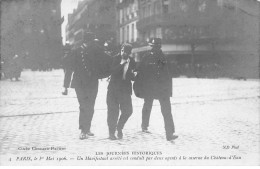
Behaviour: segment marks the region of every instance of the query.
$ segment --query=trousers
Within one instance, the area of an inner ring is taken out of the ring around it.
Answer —
[[[175,132],[175,128],[171,111],[171,107],[170,98],[168,97],[162,97],[158,99],[160,103],[161,111],[161,112],[163,116],[164,122],[165,127],[166,135],[171,135]],[[154,99],[152,98],[144,98],[144,102],[142,112],[142,123],[141,127],[144,129],[147,129],[149,126],[150,115],[151,113],[153,102]]]
[[[79,130],[80,128],[83,132],[87,132],[90,131],[91,124],[94,112],[94,110],[95,102],[98,90],[98,80],[97,83],[89,86],[77,86],[75,89],[77,97],[79,104]]]
[[[71,78],[73,71],[69,69],[64,69],[64,76],[63,87],[68,88],[70,87]]]
[[[107,121],[109,129],[110,132],[114,133],[116,129],[122,130],[127,121],[132,114],[133,112],[131,95],[130,94],[118,91],[114,91],[108,90],[107,95],[107,109],[108,107]],[[121,114],[119,118],[119,110],[121,110]]]

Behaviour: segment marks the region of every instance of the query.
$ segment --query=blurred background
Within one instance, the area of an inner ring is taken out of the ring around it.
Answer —
[[[81,42],[84,31],[91,31],[95,33],[100,41],[100,45],[106,44],[104,49],[109,51],[113,54],[117,52],[120,45],[125,42],[131,43],[134,47],[133,56],[137,62],[141,60],[143,53],[149,49],[147,41],[153,37],[157,37],[162,38],[162,49],[170,61],[172,66],[172,74],[176,77],[182,76],[204,78],[216,78],[223,77],[240,79],[255,78],[259,78],[259,25],[260,21],[259,12],[259,1],[255,0],[1,0],[1,71],[5,71],[5,64],[11,61],[15,55],[21,57],[20,62],[22,68],[34,70],[47,71],[61,68],[61,59],[64,54],[64,48],[65,44],[69,44],[73,46]]]

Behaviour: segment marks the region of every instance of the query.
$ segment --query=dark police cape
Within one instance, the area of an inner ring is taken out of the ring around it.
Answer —
[[[172,78],[169,69],[169,62],[162,52],[161,50],[156,51],[152,51],[152,50],[147,52],[144,56],[142,60],[137,68],[137,74],[133,85],[133,89],[136,96],[140,98],[153,98],[155,99],[167,96],[167,97],[171,97],[172,95]]]

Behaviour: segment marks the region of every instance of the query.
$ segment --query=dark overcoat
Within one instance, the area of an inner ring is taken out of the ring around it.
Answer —
[[[123,71],[124,65],[122,65],[120,64],[121,60],[121,55],[119,54],[114,57],[113,62],[111,69],[111,78],[108,86],[108,90],[115,92],[123,92],[131,95],[132,93],[132,85],[131,81],[134,80],[134,75],[133,71],[134,71],[136,66],[135,62],[133,58],[129,58],[130,60],[128,68],[126,74],[125,79],[123,79]]]
[[[172,78],[169,71],[169,62],[164,55],[161,50],[157,50],[157,51],[150,50],[145,54],[140,63],[137,70],[138,70],[138,74],[136,78],[136,82],[139,84],[137,85],[139,86],[134,86],[134,90],[137,87],[137,92],[135,91],[137,97],[158,99],[164,97],[171,97],[172,95]]]
[[[75,49],[72,50],[71,57],[70,66],[69,66],[73,73],[73,76],[71,84],[71,88],[81,87],[96,86],[98,85],[98,79],[104,78],[108,76],[109,76],[109,72],[110,66],[112,62],[112,58],[104,53],[104,51],[98,46],[93,43],[87,45],[83,44],[79,47]]]

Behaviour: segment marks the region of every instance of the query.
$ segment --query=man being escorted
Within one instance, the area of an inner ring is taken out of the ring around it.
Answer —
[[[115,56],[113,62],[111,70],[111,78],[108,86],[107,99],[107,104],[108,110],[107,121],[109,129],[109,139],[116,140],[115,132],[117,129],[117,135],[118,139],[123,139],[123,134],[122,130],[126,122],[133,112],[131,96],[132,92],[132,85],[131,80],[135,79],[133,71],[135,68],[135,62],[130,56],[132,48],[131,44],[123,44],[121,49],[121,53]],[[119,118],[119,108],[121,110],[121,114]]]
[[[79,139],[85,139],[89,136],[95,136],[90,130],[92,120],[94,112],[94,107],[97,94],[98,90],[99,78],[104,78],[104,71],[102,72],[99,70],[103,70],[105,66],[105,60],[102,59],[106,57],[105,56],[103,50],[96,44],[95,39],[95,35],[90,32],[85,32],[83,42],[81,46],[77,48],[72,51],[71,70],[74,72],[71,84],[71,87],[75,89],[79,104],[80,115],[79,116],[79,128],[81,131]],[[64,86],[68,86],[68,84],[64,84]]]
[[[145,54],[139,66],[138,71],[138,80],[140,80],[142,85],[141,89],[139,89],[140,92],[138,97],[144,98],[144,102],[142,112],[142,123],[141,127],[143,132],[150,133],[148,130],[150,116],[154,99],[159,100],[164,121],[166,133],[166,138],[168,141],[176,139],[178,136],[174,135],[175,129],[171,109],[170,97],[172,96],[172,79],[170,75],[168,62],[165,57],[161,49],[161,38],[151,38],[149,45],[153,48]]]

